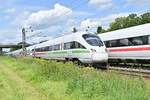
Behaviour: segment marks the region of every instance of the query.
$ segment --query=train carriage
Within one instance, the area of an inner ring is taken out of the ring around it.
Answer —
[[[58,38],[50,40],[46,42],[35,45],[28,47],[27,48],[28,54],[34,57],[49,59],[54,60],[70,60],[79,63],[79,62],[82,63],[92,64],[101,65],[99,64],[106,65],[103,67],[106,67],[108,58],[108,56],[105,45],[104,44],[98,36],[94,34],[92,34],[85,32],[79,32],[75,33],[69,34]],[[15,51],[11,53],[13,54],[15,52],[17,51]],[[18,54],[20,52],[19,50]],[[14,54],[17,55],[16,53]]]
[[[126,61],[127,62],[134,62],[132,61],[143,63],[150,63],[150,24],[143,24],[145,25],[141,25],[128,28],[118,30],[101,34],[98,36],[104,41],[107,48],[109,57],[109,61],[116,62]]]

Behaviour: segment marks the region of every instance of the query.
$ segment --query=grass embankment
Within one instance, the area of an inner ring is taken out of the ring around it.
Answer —
[[[96,70],[92,68],[80,68],[77,66],[70,63],[65,64],[61,62],[47,61],[38,59],[26,58],[22,58],[18,59],[7,57],[0,57],[0,100],[150,100],[150,86],[149,82],[148,84],[141,78],[126,77],[124,78],[114,73],[108,72],[101,72]]]

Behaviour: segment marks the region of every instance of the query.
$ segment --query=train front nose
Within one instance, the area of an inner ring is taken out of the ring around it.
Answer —
[[[108,55],[107,51],[105,47],[103,47],[99,48],[91,49],[92,53],[92,57],[93,63],[101,63],[109,61],[108,60]]]
[[[108,60],[108,54],[106,53],[93,53],[92,55],[92,59],[94,63],[103,62],[107,62]]]

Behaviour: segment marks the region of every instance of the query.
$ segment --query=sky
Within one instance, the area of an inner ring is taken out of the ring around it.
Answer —
[[[96,31],[96,26],[101,26],[106,29],[109,27],[109,23],[114,21],[115,18],[120,17],[127,16],[132,13],[141,14],[150,10],[150,0],[0,0],[0,44],[17,43],[21,41],[21,31],[24,26],[26,28],[27,42],[32,43],[39,42],[46,39],[51,39],[62,35],[68,33],[70,33],[73,27],[75,27],[79,30],[86,30],[89,25],[92,31]]]

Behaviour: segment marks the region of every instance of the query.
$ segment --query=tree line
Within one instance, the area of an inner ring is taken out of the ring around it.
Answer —
[[[112,31],[116,30],[130,27],[139,25],[143,24],[150,23],[150,12],[146,12],[148,13],[145,13],[141,15],[133,14],[128,15],[130,16],[124,17],[120,17],[115,19],[115,21],[109,24],[109,28],[105,30],[105,29],[102,28],[102,26],[100,26],[97,28],[97,32],[98,34],[101,33]]]

